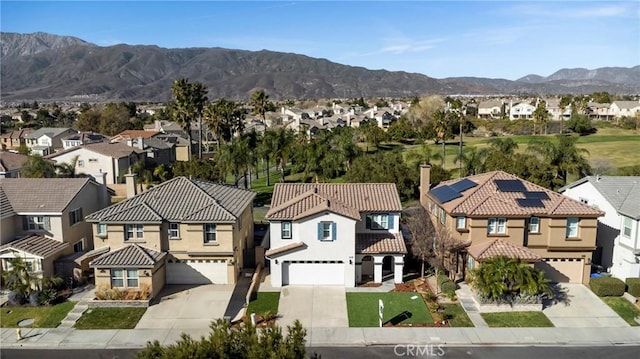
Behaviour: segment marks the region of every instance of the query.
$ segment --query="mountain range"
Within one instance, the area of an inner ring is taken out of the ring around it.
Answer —
[[[562,69],[547,77],[531,74],[516,80],[461,77],[438,79],[421,74],[398,71],[375,70],[345,65],[297,54],[268,51],[251,51],[217,48],[190,48],[170,49],[144,45],[118,45],[103,47],[72,37],[42,33],[22,34],[1,32],[0,36],[2,60],[0,66],[1,85],[0,89],[3,101],[39,100],[71,100],[92,102],[117,100],[161,102],[169,100],[172,80],[183,77],[203,83],[209,90],[209,99],[222,97],[245,101],[254,90],[263,89],[274,99],[350,98],[359,97],[400,97],[419,96],[431,93],[483,95],[500,94],[574,94],[606,91],[610,93],[631,94],[640,93],[640,68],[609,67],[594,69]]]

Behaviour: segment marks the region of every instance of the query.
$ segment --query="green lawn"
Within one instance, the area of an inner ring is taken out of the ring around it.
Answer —
[[[622,318],[631,326],[640,326],[637,322],[633,319],[640,316],[640,309],[632,304],[624,298],[620,297],[601,297],[602,301],[608,305]]]
[[[247,308],[247,314],[254,313],[264,313],[269,312],[275,315],[278,311],[278,307],[280,292],[258,292],[256,299],[252,300],[249,304]]]
[[[488,313],[481,313],[481,315],[487,323],[489,327],[553,327],[552,323],[542,312],[532,311],[525,311],[523,312],[510,312]]]
[[[46,328],[56,328],[60,323],[73,308],[76,302],[64,302],[53,306],[29,307],[4,307],[0,308],[0,321],[1,327],[6,328],[18,327],[17,323],[25,319],[35,319],[34,324],[29,327]]]
[[[409,324],[434,323],[421,296],[417,293],[390,292],[388,293],[346,293],[348,315],[350,327],[376,327],[379,325],[378,320],[378,300],[382,298],[384,305],[383,322],[391,321],[396,324]],[[411,299],[414,295],[418,298]]]
[[[133,329],[136,325],[146,310],[146,308],[128,307],[124,307],[120,308],[91,308],[84,312],[82,316],[76,323],[74,327],[77,329]]]
[[[474,326],[472,322],[460,304],[440,304],[444,309],[444,315],[448,320],[451,327],[472,327]]]

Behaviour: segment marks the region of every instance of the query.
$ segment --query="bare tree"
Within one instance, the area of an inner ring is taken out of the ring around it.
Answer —
[[[434,226],[430,217],[430,213],[422,206],[418,206],[405,211],[406,216],[405,223],[405,227],[409,232],[411,236],[411,242],[410,249],[412,254],[421,261],[421,278],[424,278],[425,266],[426,262],[434,269],[437,280],[441,270],[455,272],[457,265],[456,259],[459,250],[469,245],[457,239],[443,226]],[[439,290],[436,279],[436,294]]]

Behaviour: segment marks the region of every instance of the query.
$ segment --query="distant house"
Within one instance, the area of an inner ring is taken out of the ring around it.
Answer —
[[[153,295],[157,294],[165,284],[235,284],[244,269],[253,267],[255,263],[253,252],[253,206],[254,192],[220,184],[180,177],[176,177],[141,193],[136,194],[135,175],[127,175],[128,199],[87,216],[87,221],[93,223],[95,252],[86,255],[90,258],[90,266],[95,270],[96,286],[111,288],[139,288],[142,283],[150,286]]]
[[[32,271],[37,275],[51,276],[55,273],[66,276],[72,275],[71,272],[59,272],[54,269],[54,262],[66,256],[76,253],[81,254],[93,248],[92,228],[84,219],[86,215],[109,205],[110,199],[106,187],[100,183],[89,178],[8,178],[0,180],[0,258],[1,268],[7,268],[8,260],[18,257],[25,259]],[[82,275],[77,273],[76,280]]]
[[[586,176],[585,177],[560,189],[564,195],[605,212],[605,216],[598,219],[598,227],[596,243],[598,248],[594,257],[594,263],[600,265],[614,276],[623,279],[631,277],[640,277],[640,176],[600,176]]]
[[[559,107],[560,99],[556,98],[550,98],[545,100],[547,112],[549,113],[551,120],[556,120],[558,121],[563,119],[567,120],[571,117],[571,113],[572,109],[570,104],[563,109]]]
[[[555,282],[588,283],[590,275],[592,255],[595,249],[597,220],[604,213],[585,204],[502,171],[495,171],[444,182],[432,188],[430,182],[430,165],[423,165],[421,169],[420,192],[420,202],[429,212],[434,225],[445,228],[452,236],[462,242],[469,242],[466,259],[463,252],[456,274],[464,275],[466,268],[473,268],[485,258],[484,254],[503,255],[535,263],[535,267],[544,270],[549,279]]]
[[[57,149],[63,148],[63,144],[62,139],[77,132],[68,128],[41,128],[29,134],[25,137],[26,141],[26,146],[28,147],[31,154],[36,154],[41,156],[45,156],[51,154]]]
[[[115,143],[102,142],[73,147],[67,150],[61,151],[46,157],[59,163],[71,163],[76,159],[76,172],[91,175],[103,173],[107,174],[106,184],[113,184],[120,183],[123,175],[127,173],[132,165],[139,161],[145,161],[146,156],[146,152],[136,147],[129,146],[122,143]]]
[[[62,139],[64,149],[68,149],[74,147],[87,144],[102,142],[109,140],[107,137],[101,134],[90,132],[78,132],[78,133],[68,136]]]
[[[640,113],[640,101],[614,101],[610,107],[613,118],[628,117],[633,117]]]
[[[535,111],[536,107],[526,102],[522,102],[512,106],[510,106],[509,112],[509,116],[510,120],[529,119],[533,119],[533,112]]]
[[[268,251],[264,254],[269,261],[272,286],[277,287],[288,285],[338,285],[352,288],[358,283],[373,281],[380,284],[384,278],[392,278],[395,283],[401,283],[405,256],[407,251],[400,225],[400,215],[402,208],[396,186],[389,183],[302,184],[298,183],[277,183],[274,188],[272,203],[266,218],[270,222]]]
[[[20,154],[9,152],[4,151],[0,153],[0,178],[16,178],[20,177],[20,171],[25,165],[28,159],[28,156]]]
[[[478,118],[489,119],[498,119],[502,118],[505,114],[505,105],[502,101],[498,100],[486,100],[488,101],[483,101],[479,103],[478,108]]]
[[[1,147],[0,150],[17,150],[21,146],[26,146],[26,136],[34,131],[33,129],[21,129],[5,133],[0,135],[0,143]]]
[[[161,133],[157,131],[141,130],[125,130],[111,137],[110,142],[119,142],[129,140],[134,140],[140,138],[145,139],[149,139]]]

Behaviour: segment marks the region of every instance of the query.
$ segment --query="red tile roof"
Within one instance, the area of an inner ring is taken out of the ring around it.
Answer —
[[[494,216],[513,217],[528,217],[533,215],[540,216],[558,217],[575,216],[595,218],[605,215],[604,213],[589,206],[508,173],[501,171],[495,171],[467,177],[465,177],[478,185],[460,192],[461,196],[441,204],[433,194],[433,190],[442,186],[451,185],[459,181],[458,179],[442,182],[431,190],[428,195],[432,200],[440,205],[448,213],[455,215],[459,214],[469,217],[490,217]],[[496,184],[495,180],[520,180],[527,192],[544,192],[548,198],[540,200],[542,206],[532,207],[521,206],[518,201],[525,198],[525,193],[519,191],[509,192],[501,191]]]
[[[497,256],[504,256],[515,259],[519,259],[523,261],[532,262],[539,261],[543,258],[525,246],[520,246],[501,238],[492,240],[473,245],[467,248],[467,252],[478,261],[482,261]]]
[[[360,233],[356,234],[356,253],[361,254],[395,253],[407,253],[407,250],[403,236],[401,232],[397,233]]]

